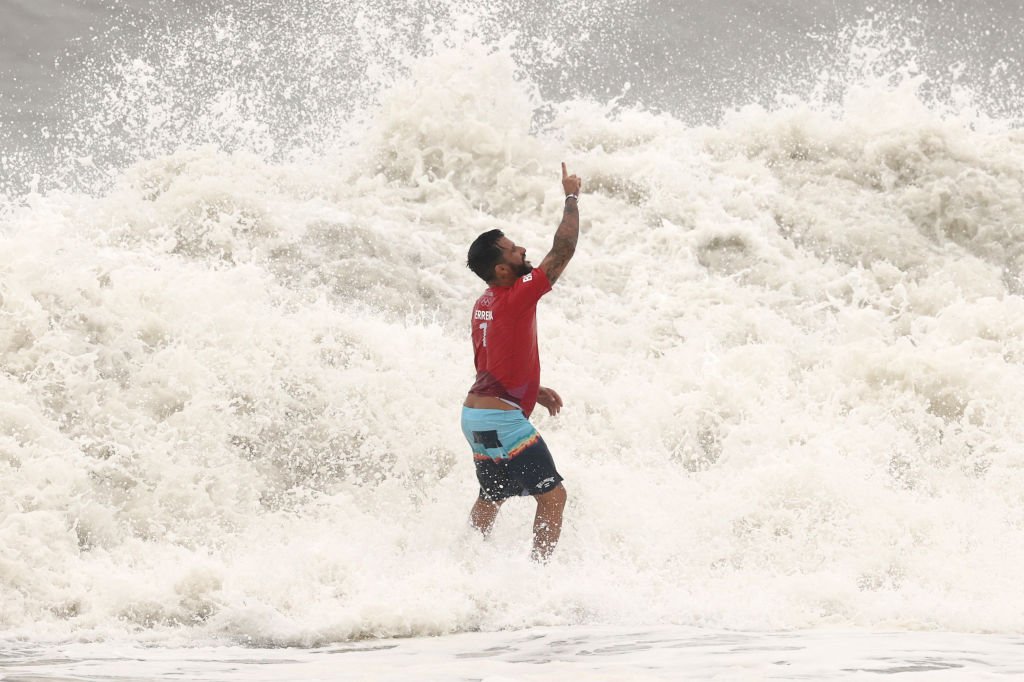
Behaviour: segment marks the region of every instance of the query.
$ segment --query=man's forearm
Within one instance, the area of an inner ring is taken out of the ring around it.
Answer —
[[[553,285],[574,254],[579,235],[579,221],[578,200],[570,195],[566,200],[562,220],[558,227],[554,236],[552,248],[545,260],[545,271]]]
[[[574,174],[570,176],[567,171],[566,164],[562,162],[562,184],[566,197],[562,220],[555,233],[551,250],[544,259],[540,266],[552,284],[556,281],[574,254],[579,235],[579,225],[578,196],[582,186],[581,180]]]
[[[554,245],[564,244],[568,248],[574,251],[578,241],[579,231],[579,222],[578,199],[570,195],[566,200],[563,214],[563,218],[554,236]]]

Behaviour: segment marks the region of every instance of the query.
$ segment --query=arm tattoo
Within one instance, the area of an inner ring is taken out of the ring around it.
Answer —
[[[555,283],[573,255],[578,241],[579,231],[579,219],[577,202],[566,202],[562,220],[554,236],[552,248],[541,264],[551,283]]]

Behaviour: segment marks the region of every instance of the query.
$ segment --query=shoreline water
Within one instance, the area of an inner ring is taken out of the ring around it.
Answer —
[[[158,644],[245,639],[270,646],[463,631],[500,632],[575,626],[591,651],[632,635],[624,665],[646,660],[635,639],[668,624],[741,632],[839,628],[1023,632],[1019,567],[1024,561],[1024,428],[1017,417],[1024,395],[1024,142],[1016,113],[993,114],[986,102],[1013,98],[1014,79],[926,70],[910,29],[881,21],[850,26],[810,92],[752,92],[747,105],[701,124],[629,102],[623,92],[551,91],[547,79],[573,56],[548,49],[567,29],[625,28],[615,2],[605,15],[538,20],[523,38],[496,14],[395,19],[387,3],[349,20],[353,33],[338,32],[329,10],[196,24],[156,45],[150,59],[111,55],[78,119],[89,154],[51,172],[40,191],[0,198],[0,628],[33,641],[125,640]],[[565,532],[552,565],[540,569],[528,560],[529,505],[509,503],[488,543],[468,534],[464,517],[476,488],[455,412],[472,378],[465,315],[480,286],[463,265],[466,246],[478,232],[500,226],[535,255],[547,246],[561,210],[558,163],[565,160],[584,177],[583,233],[573,265],[539,311],[545,381],[567,400],[559,419],[536,416],[570,489]]]
[[[624,680],[639,682],[686,679],[691,680],[840,680],[873,679],[917,680],[1010,679],[1024,672],[1021,636],[913,632],[816,631],[763,633],[708,631],[695,628],[590,626],[550,628],[345,643],[315,649],[223,647],[200,646],[184,648],[141,647],[136,643],[82,644],[19,650],[0,659],[0,679],[11,682],[46,679],[50,682],[102,682],[181,679],[227,682],[274,682],[286,680],[374,681],[524,681],[563,678],[585,681]]]

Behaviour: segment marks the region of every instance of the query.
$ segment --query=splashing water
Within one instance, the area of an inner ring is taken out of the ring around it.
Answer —
[[[549,51],[558,22],[509,37],[507,14],[466,15],[427,3],[398,23],[390,4],[347,13],[327,2],[310,13],[258,14],[243,23],[229,12],[172,39],[157,59],[125,58],[75,135],[97,144],[92,161],[55,169],[42,190],[6,197],[0,209],[0,468],[0,626],[33,639],[129,637],[166,643],[207,638],[275,645],[539,626],[648,623],[770,629],[826,626],[1016,631],[1024,627],[1018,604],[1024,528],[1018,407],[1024,397],[1021,227],[1024,139],[1014,118],[987,116],[974,99],[938,98],[907,59],[885,70],[856,52],[879,54],[893,38],[860,27],[850,57],[808,94],[732,109],[717,124],[699,126],[619,100],[552,93],[551,67],[572,58]],[[463,266],[465,247],[478,232],[500,226],[538,258],[560,217],[560,160],[584,178],[583,235],[573,264],[539,310],[545,381],[567,400],[561,417],[536,416],[570,491],[566,529],[554,563],[540,568],[528,562],[530,504],[508,504],[489,542],[479,541],[464,523],[476,486],[456,415],[472,374],[466,314],[481,285]]]

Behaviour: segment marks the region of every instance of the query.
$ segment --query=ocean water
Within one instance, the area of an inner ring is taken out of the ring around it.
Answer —
[[[1024,138],[1020,117],[1014,5],[873,7],[809,2],[771,10],[744,3],[676,5],[607,1],[567,14],[538,3],[323,3],[296,6],[261,1],[237,7],[4,3],[11,25],[37,25],[14,10],[47,8],[88,43],[71,41],[49,72],[14,49],[3,68],[28,80],[6,89],[0,206],[0,626],[1,679],[392,679],[546,679],[556,670],[588,679],[875,677],[879,674],[974,679],[1019,675],[1024,612],[1024,429],[1018,415],[1024,396]],[[476,482],[456,420],[473,373],[467,314],[482,286],[462,263],[475,234],[499,226],[539,261],[561,216],[560,161],[584,178],[580,247],[565,275],[539,308],[543,378],[567,403],[559,418],[536,414],[570,493],[562,541],[550,566],[529,562],[531,503],[511,501],[486,542],[466,527]],[[54,82],[50,104],[25,95]]]
[[[42,650],[16,646],[0,662],[0,678],[12,682],[46,679],[50,682],[100,682],[183,679],[240,682],[295,680],[463,681],[511,682],[568,678],[587,681],[708,679],[731,680],[868,680],[1000,680],[1017,679],[1024,671],[1020,636],[853,631],[777,633],[728,632],[674,626],[638,627],[566,626],[493,633],[465,633],[432,638],[353,642],[313,648],[254,649],[250,647],[147,647],[127,642],[63,645]]]

